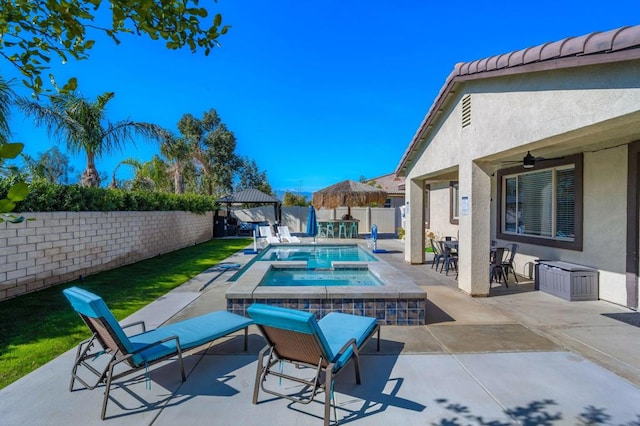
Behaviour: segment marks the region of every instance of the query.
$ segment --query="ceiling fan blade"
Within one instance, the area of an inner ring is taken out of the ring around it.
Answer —
[[[536,163],[538,161],[545,161],[560,160],[566,158],[564,157],[556,157],[550,158],[540,157],[536,157],[535,159]]]

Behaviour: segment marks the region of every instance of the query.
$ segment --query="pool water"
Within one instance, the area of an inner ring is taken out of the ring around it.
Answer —
[[[260,286],[364,286],[383,286],[382,282],[367,268],[348,268],[328,269],[286,268],[277,268],[271,267],[261,281]]]
[[[265,252],[258,256],[257,261],[306,261],[308,268],[330,268],[333,261],[363,261],[370,262],[378,260],[374,256],[357,245],[298,245],[294,246],[271,246]]]

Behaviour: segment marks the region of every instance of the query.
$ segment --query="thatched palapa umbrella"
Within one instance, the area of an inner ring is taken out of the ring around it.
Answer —
[[[350,180],[346,180],[333,185],[313,193],[312,200],[313,206],[317,209],[323,208],[328,209],[333,209],[342,206],[348,207],[348,213],[350,216],[350,207],[361,207],[368,206],[374,203],[384,205],[388,195],[385,191],[367,184],[357,182]]]

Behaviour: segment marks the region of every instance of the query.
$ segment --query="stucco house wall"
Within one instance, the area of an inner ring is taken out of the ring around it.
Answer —
[[[406,243],[405,261],[421,264],[424,260],[420,215],[425,185],[429,185],[429,225],[431,229],[443,227],[449,222],[449,180],[459,181],[459,200],[467,199],[467,213],[460,215],[458,229],[446,232],[460,237],[459,287],[472,295],[481,296],[489,294],[487,255],[490,240],[497,239],[498,185],[497,171],[517,165],[528,151],[546,157],[582,156],[583,176],[583,204],[582,213],[583,237],[581,249],[552,247],[529,242],[520,244],[520,253],[516,260],[517,272],[527,275],[534,269],[530,266],[538,259],[556,259],[595,267],[599,270],[600,298],[624,305],[628,303],[628,267],[625,263],[628,238],[627,192],[629,173],[627,169],[629,144],[640,139],[640,55],[625,50],[624,55],[608,56],[611,52],[603,49],[598,57],[585,57],[573,52],[566,53],[566,62],[536,63],[533,59],[528,66],[508,65],[494,72],[474,71],[487,65],[493,58],[457,66],[441,91],[400,162],[397,173],[406,176],[406,198],[410,203]],[[627,44],[640,49],[640,27],[633,27]],[[525,56],[529,50],[539,53],[545,46],[499,56]],[[610,41],[621,30],[597,37]],[[589,37],[579,39],[586,51]]]
[[[624,304],[626,296],[625,285],[625,259],[623,251],[626,235],[626,170],[627,156],[626,147],[622,146],[594,153],[586,153],[584,159],[584,220],[583,251],[578,251],[528,244],[520,244],[520,253],[516,258],[516,272],[526,277],[532,270],[532,265],[539,259],[561,259],[565,261],[595,267],[599,270],[600,288],[600,298],[619,304]],[[492,203],[492,223],[495,224],[496,202]],[[492,193],[495,193],[496,184],[495,179],[492,183]],[[510,241],[496,240],[502,245]],[[493,231],[491,239],[496,239]]]
[[[428,226],[429,230],[433,232],[438,236],[453,236],[457,237],[458,231],[458,225],[451,223],[449,212],[450,212],[451,196],[450,181],[444,181],[442,182],[434,182],[429,189],[429,209],[434,214],[430,214]]]
[[[407,176],[408,180],[435,174],[440,175],[456,169],[458,165],[467,161],[491,161],[499,153],[504,156],[510,149],[530,145],[532,150],[538,147],[563,143],[572,146],[584,146],[610,137],[602,133],[615,124],[605,122],[630,114],[637,114],[640,103],[640,89],[639,85],[640,65],[640,61],[625,67],[602,65],[569,70],[552,71],[524,76],[514,76],[469,82],[463,85],[458,96],[452,100],[449,114],[443,114],[443,123],[435,128],[427,143],[428,155],[420,155]],[[462,96],[471,94],[471,125],[462,129]],[[626,88],[609,87],[615,81]]]

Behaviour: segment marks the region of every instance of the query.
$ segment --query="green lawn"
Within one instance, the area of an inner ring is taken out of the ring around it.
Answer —
[[[0,389],[4,387],[77,345],[79,341],[90,337],[89,331],[61,293],[63,289],[76,285],[102,296],[118,320],[126,317],[200,273],[250,244],[251,239],[223,239],[211,241],[109,271],[86,277],[83,282],[76,281],[17,297],[0,303]]]

